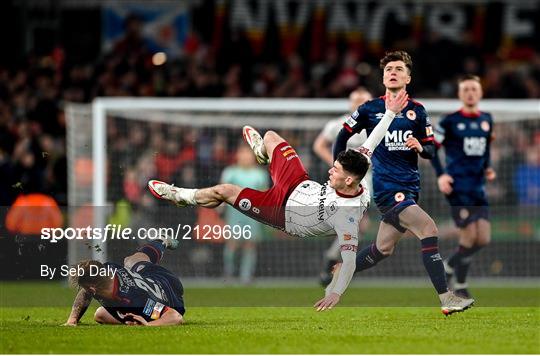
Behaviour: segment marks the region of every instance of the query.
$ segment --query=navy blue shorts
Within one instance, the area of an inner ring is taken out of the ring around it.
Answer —
[[[147,261],[142,261],[135,264],[135,265],[130,269],[145,278],[149,278],[160,284],[163,288],[167,296],[171,303],[171,307],[175,309],[183,316],[185,312],[183,297],[183,286],[179,278],[167,269],[163,267]]]
[[[403,234],[407,229],[402,226],[399,221],[399,214],[406,208],[412,205],[416,205],[419,197],[419,192],[401,191],[398,192],[392,191],[377,193],[374,199],[377,206],[382,215],[381,220],[391,225]]]
[[[460,192],[454,191],[446,198],[451,206],[451,211],[452,217],[457,227],[463,228],[471,223],[481,219],[489,220],[488,202],[484,190],[480,191]]]

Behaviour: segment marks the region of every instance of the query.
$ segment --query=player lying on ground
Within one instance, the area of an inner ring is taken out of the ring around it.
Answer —
[[[369,204],[369,193],[360,183],[369,168],[371,153],[383,138],[396,113],[402,111],[409,97],[404,90],[386,101],[386,111],[379,123],[360,149],[363,153],[356,150],[347,150],[338,156],[329,172],[329,181],[323,185],[311,180],[295,150],[281,137],[273,131],[267,131],[263,139],[256,130],[248,126],[243,127],[243,136],[254,152],[259,163],[268,165],[273,185],[268,191],[260,191],[229,184],[220,184],[210,188],[194,189],[179,188],[156,180],[151,180],[148,185],[152,194],[159,198],[169,200],[179,206],[196,205],[208,208],[214,208],[225,202],[233,206],[243,213],[261,222],[283,230],[290,234],[305,237],[332,235],[338,236],[343,264],[339,276],[331,289],[327,289],[326,296],[315,304],[318,310],[330,309],[339,302],[341,296],[347,288],[354,273],[358,238],[358,223]]]
[[[467,309],[474,303],[473,299],[459,297],[448,290],[443,263],[438,249],[437,226],[431,217],[417,204],[420,188],[420,175],[418,169],[418,156],[427,159],[432,159],[434,151],[432,127],[424,107],[418,102],[410,100],[404,108],[397,114],[390,127],[384,141],[373,152],[373,192],[374,200],[382,215],[376,241],[359,252],[356,261],[356,270],[361,271],[372,267],[393,253],[395,246],[409,229],[420,241],[423,264],[440,299],[442,312],[446,315]],[[387,101],[404,90],[411,80],[412,61],[409,55],[403,51],[388,52],[379,64],[383,70],[383,83],[387,90],[386,96],[369,101],[357,108],[345,122],[337,137],[334,152],[335,157],[345,150],[348,139],[365,129],[369,133],[374,129],[387,105]]]
[[[183,300],[183,287],[179,279],[171,272],[157,264],[161,260],[165,248],[174,249],[178,243],[175,239],[153,241],[139,248],[137,252],[125,258],[123,266],[112,263],[102,263],[91,260],[83,261],[78,264],[84,272],[70,278],[70,283],[80,288],[73,304],[71,312],[65,325],[70,326],[76,326],[94,297],[101,305],[94,314],[94,321],[103,324],[116,324],[158,326],[183,324],[183,316],[185,312]],[[92,276],[98,270],[103,271],[114,271],[114,274]]]

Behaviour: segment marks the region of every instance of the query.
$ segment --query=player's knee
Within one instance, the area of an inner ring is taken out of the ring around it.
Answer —
[[[392,243],[388,242],[390,243],[377,243],[377,246],[376,246],[380,253],[386,257],[392,255],[394,251],[395,245],[396,244]]]
[[[98,323],[102,324],[107,322],[107,317],[105,313],[107,313],[105,309],[102,307],[98,307],[94,314],[94,320]]]
[[[438,236],[439,231],[433,219],[429,218],[428,218],[423,225],[420,231],[420,237],[425,237]]]
[[[487,245],[491,242],[491,237],[490,235],[486,235],[480,234],[476,240],[474,244],[480,247],[483,247]]]
[[[282,142],[286,141],[278,134],[274,131],[270,130],[264,134],[263,140],[265,145],[275,146]]]

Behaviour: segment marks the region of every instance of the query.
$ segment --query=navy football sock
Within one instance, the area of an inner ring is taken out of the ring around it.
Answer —
[[[357,255],[356,258],[356,267],[355,272],[361,271],[370,268],[374,266],[383,259],[387,257],[380,252],[377,248],[375,242],[363,248]]]
[[[141,252],[147,255],[152,263],[156,264],[159,263],[163,255],[165,248],[163,244],[162,240],[154,240],[144,245],[136,251]]]
[[[465,283],[469,268],[473,254],[480,250],[483,246],[474,245],[470,248],[463,247],[463,249],[461,253],[461,257],[457,266],[455,274],[456,276],[456,282],[461,284]]]
[[[435,236],[431,237],[428,237],[421,240],[422,252],[422,257],[425,268],[429,275],[433,285],[437,291],[438,295],[444,293],[448,291],[444,268],[441,256],[440,256],[438,248],[438,238]]]
[[[454,253],[448,260],[448,265],[453,268],[454,268],[460,265],[461,261],[460,263],[463,253],[463,251],[467,249],[467,248],[461,245],[459,245],[457,249]]]

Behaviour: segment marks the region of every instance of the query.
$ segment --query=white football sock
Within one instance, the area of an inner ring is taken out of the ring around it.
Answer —
[[[193,189],[179,188],[176,194],[175,193],[175,197],[178,201],[182,201],[190,205],[197,205],[196,198],[195,200],[195,195],[198,190],[199,189]]]

